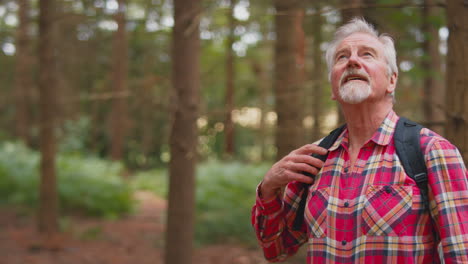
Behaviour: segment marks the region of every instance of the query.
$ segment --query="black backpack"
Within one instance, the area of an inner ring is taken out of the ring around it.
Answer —
[[[416,183],[421,192],[421,195],[424,207],[428,210],[429,206],[427,176],[427,170],[424,155],[421,149],[420,142],[420,130],[424,127],[403,117],[400,117],[395,128],[394,138],[394,142],[397,154],[402,164],[407,175],[413,179]],[[302,195],[293,225],[293,230],[300,230],[304,219],[304,213],[308,192],[309,184],[303,184],[304,191]],[[334,130],[319,143],[319,146],[329,149],[346,127],[344,125]],[[321,159],[324,163],[327,158],[328,154],[324,155],[317,155],[315,154],[311,156]],[[315,177],[308,173],[304,172],[306,176]]]

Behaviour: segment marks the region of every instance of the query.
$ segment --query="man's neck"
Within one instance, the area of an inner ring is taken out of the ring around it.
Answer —
[[[349,133],[349,147],[355,150],[359,150],[372,136],[392,109],[392,103],[378,104],[371,104],[362,103],[355,105],[342,105],[343,112],[347,125]]]

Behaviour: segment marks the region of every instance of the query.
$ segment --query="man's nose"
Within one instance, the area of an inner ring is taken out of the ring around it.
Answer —
[[[361,66],[359,58],[357,55],[358,54],[352,53],[354,54],[351,54],[348,60],[348,64],[347,67],[352,68],[360,68]]]

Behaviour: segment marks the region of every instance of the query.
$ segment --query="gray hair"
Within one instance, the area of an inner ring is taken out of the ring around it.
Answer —
[[[383,52],[386,59],[388,68],[387,72],[389,77],[394,73],[398,74],[398,69],[396,59],[396,52],[393,39],[389,35],[385,34],[379,34],[377,30],[372,25],[367,22],[362,18],[355,17],[346,24],[342,26],[335,32],[334,37],[332,41],[326,51],[325,57],[328,69],[329,79],[331,78],[331,70],[333,63],[333,58],[335,54],[336,49],[343,39],[355,33],[363,33],[368,34],[375,37],[383,44],[384,48]]]

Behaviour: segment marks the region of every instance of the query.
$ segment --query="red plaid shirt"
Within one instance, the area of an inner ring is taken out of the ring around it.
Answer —
[[[375,134],[361,149],[354,167],[350,169],[350,162],[348,152],[348,133],[346,129],[330,149],[327,161],[309,189],[302,230],[298,231],[291,230],[302,191],[297,182],[290,183],[285,190],[282,197],[278,196],[269,200],[263,200],[257,190],[257,200],[252,212],[252,222],[266,258],[270,261],[281,261],[295,253],[302,244],[306,243],[308,248],[307,263],[440,263],[440,258],[437,248],[440,240],[445,263],[468,263],[468,189],[467,172],[459,151],[444,138],[427,129],[421,130],[421,143],[424,150],[428,172],[430,211],[424,210],[419,188],[413,179],[406,175],[395,151],[393,136],[398,117],[392,110]],[[435,230],[440,238],[435,238]]]

